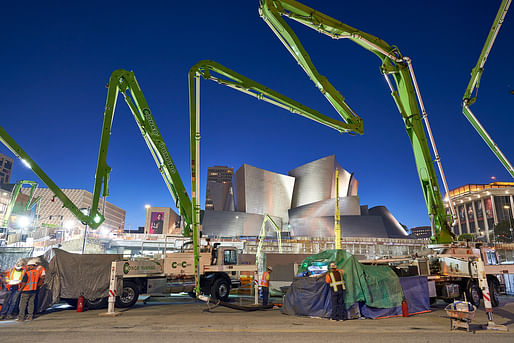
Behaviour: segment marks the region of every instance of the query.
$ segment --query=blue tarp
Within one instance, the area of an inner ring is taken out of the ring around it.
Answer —
[[[408,304],[408,312],[410,315],[419,313],[428,312],[430,311],[430,302],[428,288],[428,281],[426,276],[414,276],[412,277],[406,277],[400,278],[400,282],[406,300]],[[402,316],[402,310],[401,306],[384,309],[385,308],[376,308],[370,307],[361,302],[360,307],[361,315],[367,318],[378,318],[396,316]]]
[[[283,313],[291,315],[322,317],[330,317],[331,313],[331,301],[330,288],[325,282],[325,278],[318,279],[313,277],[303,277],[301,278],[295,278],[284,299],[282,310]]]
[[[330,317],[332,305],[331,304],[330,290],[323,277],[319,279],[309,277],[302,277],[294,280],[285,297],[282,312],[286,314],[293,315],[321,317]],[[430,304],[428,290],[428,282],[426,277],[422,276],[416,276],[414,277],[405,277],[399,279],[403,292],[408,303],[409,314],[421,313],[430,311]],[[364,302],[359,302],[360,311],[361,317],[372,318],[377,318],[395,316],[402,316],[402,311],[401,306],[386,308],[376,308],[367,306]],[[346,309],[355,304],[345,304]]]

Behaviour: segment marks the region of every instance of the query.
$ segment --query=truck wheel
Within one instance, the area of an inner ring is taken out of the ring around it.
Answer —
[[[498,307],[500,302],[499,295],[499,285],[497,281],[493,280],[488,280],[488,284],[490,295],[491,305],[494,307]]]
[[[103,298],[90,299],[86,299],[85,302],[85,307],[92,310],[95,309],[99,309],[107,307],[108,302],[108,298],[106,297],[101,297]]]
[[[119,308],[127,308],[133,306],[137,302],[139,295],[139,289],[135,283],[130,281],[125,281],[123,284],[123,289],[120,295],[116,299],[115,306]]]
[[[228,301],[230,290],[230,283],[226,280],[222,278],[218,278],[220,279],[215,280],[211,288],[211,297],[215,299],[215,300],[219,300],[224,302]]]
[[[470,280],[468,283],[466,291],[467,301],[471,303],[477,307],[478,308],[480,304],[481,295],[480,290],[476,282]]]

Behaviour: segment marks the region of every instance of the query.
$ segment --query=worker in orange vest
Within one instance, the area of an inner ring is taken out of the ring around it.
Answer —
[[[38,271],[39,275],[38,290],[37,288],[35,299],[35,314],[39,313],[38,309],[40,308],[42,294],[40,294],[41,288],[44,282],[46,275],[46,269],[42,264],[42,262],[40,258],[36,260],[37,265],[36,270]]]
[[[9,296],[4,302],[0,316],[1,319],[12,319],[15,312],[17,312],[21,289],[19,286],[25,273],[22,265],[19,261],[9,272],[6,278],[6,287],[9,292]]]
[[[39,280],[39,272],[36,268],[36,262],[33,260],[29,260],[27,264],[27,269],[25,274],[20,285],[21,290],[21,294],[19,310],[17,321],[24,321],[27,308],[28,306],[27,320],[33,320],[34,316],[34,308],[35,302],[36,292],[38,288]]]
[[[344,315],[345,311],[344,304],[344,290],[346,289],[343,277],[344,275],[344,270],[338,269],[336,263],[331,262],[329,266],[329,270],[327,271],[325,280],[327,284],[329,284],[331,292],[332,308],[331,319],[337,321],[344,320]]]
[[[267,306],[268,304],[269,290],[269,286],[270,274],[272,271],[272,267],[268,266],[266,271],[262,273],[260,284],[262,292],[263,302],[263,306]]]

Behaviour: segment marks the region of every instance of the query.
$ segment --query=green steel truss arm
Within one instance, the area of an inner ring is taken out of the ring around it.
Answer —
[[[88,224],[91,228],[96,228],[104,221],[104,217],[100,214],[93,211],[88,215],[84,214],[47,175],[15,141],[1,126],[0,128],[0,141],[10,150],[43,181],[59,200],[63,203],[63,207],[68,208],[72,214],[82,222]]]
[[[195,284],[196,294],[200,295],[198,262],[199,256],[198,248],[199,236],[200,213],[199,196],[199,184],[200,184],[198,172],[199,168],[200,128],[200,79],[202,78],[213,81],[244,93],[294,113],[312,120],[341,132],[352,132],[354,129],[353,125],[326,116],[260,84],[213,61],[204,60],[196,64],[190,69],[188,77],[189,83],[189,88],[191,155],[191,191],[193,206],[192,210],[193,242],[193,247],[195,259]]]
[[[470,109],[469,106],[476,102],[480,80],[484,70],[484,66],[502,24],[509,8],[512,0],[503,0],[497,13],[478,60],[477,63],[471,72],[471,77],[465,92],[463,99],[463,113],[475,129],[483,139],[500,161],[509,172],[512,177],[514,177],[514,169],[512,165],[478,120]]]
[[[276,233],[277,235],[278,245],[279,249],[279,253],[282,253],[281,236],[281,231],[277,224],[274,221],[268,214],[266,214],[262,224],[261,226],[261,230],[259,236],[259,240],[258,247],[256,253],[256,260],[259,265],[262,249],[262,247],[264,240],[266,232],[266,222],[270,222],[272,227]]]
[[[109,140],[118,94],[122,94],[136,121],[143,137],[148,147],[184,221],[184,235],[189,236],[190,232],[192,205],[186,190],[159,130],[145,98],[133,72],[124,70],[115,70],[110,77],[103,124],[93,196],[92,208],[97,208],[101,190],[104,197],[108,195],[108,180],[111,169],[106,163]]]
[[[322,89],[320,79],[306,51],[292,30],[281,16],[288,17],[334,39],[349,39],[378,56],[382,62],[381,71],[390,87],[392,96],[404,121],[406,130],[412,145],[416,164],[424,196],[434,235],[432,239],[439,243],[447,243],[453,240],[448,217],[444,206],[425,132],[421,120],[424,120],[434,151],[435,156],[447,194],[449,193],[440,161],[428,121],[428,117],[423,104],[412,66],[410,58],[402,56],[399,49],[372,35],[365,33],[293,0],[260,0],[259,13],[264,20],[317,86]],[[396,88],[390,80],[390,75],[394,80]],[[450,206],[453,214],[454,209]]]
[[[35,193],[38,187],[38,183],[33,181],[25,180],[21,180],[16,183],[13,189],[10,201],[7,207],[4,215],[3,220],[2,226],[7,227],[18,196],[24,184],[27,184],[31,186],[30,192],[28,196],[28,200],[25,206],[25,211],[28,211],[36,205],[36,212],[35,221],[38,219],[41,197],[34,198]],[[33,226],[37,226],[37,222],[35,222]]]
[[[10,137],[4,129],[0,126],[0,140],[19,158],[34,171],[34,172],[62,202],[64,207],[68,208],[80,221],[94,229],[98,228],[105,219],[103,215],[99,210],[99,196],[108,197],[108,182],[111,169],[106,162],[109,140],[118,94],[122,93],[134,117],[170,192],[184,220],[184,235],[190,235],[191,216],[191,202],[156,124],[148,105],[133,72],[122,70],[115,70],[110,78],[105,110],[94,186],[92,203],[88,213],[83,213],[46,174],[14,140]]]

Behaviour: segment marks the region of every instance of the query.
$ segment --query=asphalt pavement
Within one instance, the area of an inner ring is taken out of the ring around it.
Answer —
[[[151,300],[146,304],[139,302],[130,309],[117,310],[122,314],[115,317],[99,316],[107,310],[94,310],[78,313],[66,305],[57,305],[32,321],[19,322],[11,320],[0,322],[0,342],[30,342],[34,343],[51,342],[138,342],[142,343],[157,342],[297,342],[431,342],[496,342],[514,342],[514,297],[502,297],[502,305],[494,310],[494,323],[506,325],[509,331],[500,331],[484,330],[481,325],[487,323],[487,317],[482,307],[477,311],[469,333],[462,329],[450,331],[450,321],[444,310],[445,302],[439,302],[434,305],[431,312],[412,316],[373,320],[369,319],[358,319],[339,322],[318,318],[291,316],[282,314],[279,308],[262,311],[247,312],[221,307],[209,308],[205,303],[199,302],[186,296],[176,296],[168,298]],[[249,303],[250,299],[243,297],[234,297],[230,300],[237,304]]]

